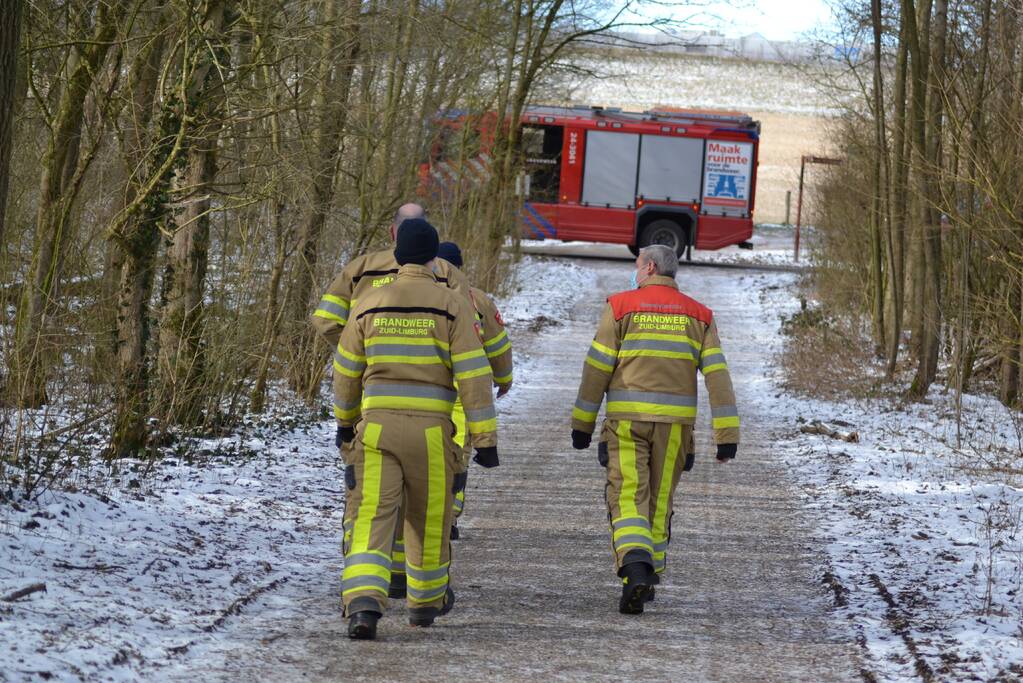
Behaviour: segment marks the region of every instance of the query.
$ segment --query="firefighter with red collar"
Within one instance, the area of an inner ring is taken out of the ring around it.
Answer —
[[[678,265],[677,254],[667,246],[655,245],[640,250],[633,279],[637,288],[610,296],[584,364],[581,385],[572,415],[572,444],[577,450],[589,447],[600,407],[606,394],[606,416],[598,447],[598,459],[607,469],[606,499],[616,564],[623,586],[618,610],[625,614],[641,614],[665,568],[674,494],[682,472],[691,469],[694,456],[693,428],[697,411],[697,371],[701,372],[709,395],[718,462],[734,460],[739,439],[739,419],[732,385],[712,311],[680,292],[674,278]]]
[[[513,361],[511,341],[497,307],[489,296],[480,289],[470,286],[469,291],[470,302],[474,308],[483,333],[483,344],[494,378],[494,383],[497,388],[497,398],[501,398],[510,390],[513,379]],[[452,417],[458,431],[454,437],[456,444],[462,448],[463,453],[462,460],[463,470],[454,502],[454,523],[451,529],[451,539],[456,540],[459,536],[457,521],[464,512],[466,486],[471,444],[465,429],[465,415],[460,401],[457,401]],[[463,268],[463,258],[459,246],[453,242],[441,242],[437,256],[459,269]]]
[[[352,639],[374,639],[378,621],[385,609],[391,583],[392,549],[396,525],[404,524],[409,622],[412,626],[429,626],[454,605],[454,594],[449,585],[451,558],[449,535],[455,475],[462,453],[453,440],[452,410],[457,396],[461,398],[479,465],[497,467],[496,416],[491,389],[493,378],[474,311],[464,298],[439,283],[433,266],[439,242],[436,230],[423,219],[405,220],[398,229],[394,256],[400,268],[393,283],[363,296],[351,311],[335,352],[334,391],[335,408],[342,440],[354,444],[345,473],[347,492],[344,525],[344,565],[342,597]],[[403,519],[400,509],[404,498],[406,507]]]

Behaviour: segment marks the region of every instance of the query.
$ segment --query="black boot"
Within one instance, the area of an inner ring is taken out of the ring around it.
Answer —
[[[375,639],[377,630],[377,622],[382,614],[374,611],[360,611],[353,613],[349,619],[348,632],[348,636],[352,639],[371,640]]]
[[[644,561],[624,565],[620,571],[623,582],[622,594],[619,605],[619,612],[625,614],[641,614],[644,610],[644,603],[648,601],[648,597],[653,587],[653,574],[651,565]]]
[[[453,608],[455,601],[455,594],[449,586],[446,592],[444,605],[440,608],[433,607],[415,608],[409,609],[409,622],[411,626],[428,627],[433,624],[436,617],[448,614]]]
[[[392,573],[391,580],[388,592],[388,597],[392,599],[405,599],[407,592],[407,578],[405,573]]]
[[[450,531],[450,540],[454,541],[459,539],[460,534],[459,530],[457,526],[453,524]]]

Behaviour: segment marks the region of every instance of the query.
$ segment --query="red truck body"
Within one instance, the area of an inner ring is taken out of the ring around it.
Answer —
[[[587,241],[624,244],[633,249],[655,243],[671,245],[680,254],[688,247],[711,250],[748,242],[752,234],[760,124],[748,116],[731,112],[684,110],[658,110],[638,113],[592,107],[561,107],[537,106],[528,108],[520,120],[523,173],[517,187],[524,200],[521,218],[524,238]],[[474,124],[480,132],[480,154],[456,171],[452,162],[443,157],[442,146],[435,143],[428,162],[421,167],[421,187],[435,195],[467,170],[481,178],[488,175],[487,139],[491,138],[496,117],[484,115]],[[448,128],[465,126],[466,116],[451,112],[443,118]]]

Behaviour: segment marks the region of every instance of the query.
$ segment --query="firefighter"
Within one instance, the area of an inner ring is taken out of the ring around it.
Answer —
[[[354,442],[351,462],[346,464],[345,478],[348,489],[343,542],[345,557],[342,597],[352,639],[372,639],[388,598],[395,525],[404,522],[409,623],[414,626],[430,626],[436,617],[451,611],[455,596],[449,585],[450,552],[449,529],[451,521],[454,475],[460,452],[453,440],[451,412],[457,394],[461,396],[478,463],[485,467],[497,466],[496,417],[491,389],[493,379],[473,310],[465,299],[441,285],[433,268],[439,241],[436,230],[423,219],[404,220],[397,231],[394,256],[400,268],[393,284],[364,295],[351,310],[334,355],[335,409],[343,442]],[[407,504],[403,521],[399,509],[403,496]]]
[[[349,318],[350,309],[355,306],[359,298],[388,284],[394,280],[399,269],[392,247],[360,256],[352,260],[332,282],[311,317],[311,324],[318,334],[325,339],[332,349],[336,349],[343,329]],[[404,569],[404,543],[401,535],[403,528],[398,524],[397,531],[399,536],[395,539],[393,565],[393,584],[390,596],[396,598],[405,598],[406,584]],[[445,261],[437,259],[434,266],[438,281],[467,296],[469,289],[468,283],[460,271]],[[390,234],[392,241],[396,238],[397,227],[406,219],[424,218],[425,211],[419,204],[408,203],[399,207],[390,226]],[[345,451],[338,432],[335,437],[335,445]]]
[[[510,390],[513,379],[513,359],[511,342],[497,307],[489,296],[479,288],[469,286],[470,302],[474,308],[483,332],[483,342],[494,378],[494,383],[497,388],[497,398],[501,398]],[[464,511],[468,466],[471,453],[471,444],[464,429],[464,415],[460,401],[456,401],[453,419],[458,430],[454,438],[457,445],[462,448],[462,464],[464,468],[454,500],[454,522],[451,528],[451,538],[456,541],[459,536],[457,522]],[[438,256],[459,269],[463,268],[463,258],[459,246],[452,242],[442,242],[439,247]]]
[[[606,417],[598,446],[598,461],[607,468],[605,494],[617,570],[623,584],[618,610],[624,614],[639,614],[654,595],[654,586],[664,571],[673,509],[672,497],[682,472],[691,469],[694,457],[693,427],[697,411],[697,369],[703,374],[710,401],[718,462],[734,460],[739,439],[739,419],[731,381],[712,311],[679,291],[674,278],[678,265],[677,254],[667,246],[655,245],[641,249],[633,276],[635,288],[609,297],[584,364],[581,384],[572,414],[572,444],[577,449],[589,448],[601,402],[607,397]]]

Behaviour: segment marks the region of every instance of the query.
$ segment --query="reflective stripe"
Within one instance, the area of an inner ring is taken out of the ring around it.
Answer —
[[[619,512],[623,518],[639,518],[635,499],[638,488],[638,472],[636,464],[636,454],[635,443],[631,436],[631,421],[624,420],[619,422],[616,434],[619,440],[618,457],[622,478],[622,482],[618,500]]]
[[[608,401],[625,402],[637,402],[652,403],[684,407],[695,407],[698,399],[694,396],[690,396],[666,393],[622,390],[611,390],[607,392]]]
[[[634,546],[649,548],[652,553],[653,545],[650,536],[639,534],[624,535],[614,540],[614,546],[616,550],[620,550],[625,546]]]
[[[414,358],[429,358],[438,360],[446,365],[450,363],[449,356],[446,351],[435,346],[429,346],[401,344],[379,344],[366,347],[367,356],[371,364],[375,358],[379,362],[385,362],[382,358],[395,357],[400,359],[405,357]]]
[[[390,569],[391,557],[369,548],[372,526],[379,508],[382,470],[382,454],[377,446],[382,428],[378,423],[367,423],[363,437],[364,453],[361,476],[357,478],[362,497],[355,516],[351,546],[345,559],[342,594],[346,595],[352,592],[370,590],[387,594],[390,581]]]
[[[345,566],[364,564],[375,565],[383,567],[390,567],[391,561],[385,555],[373,552],[350,553],[345,559]]]
[[[393,344],[397,344],[428,347],[433,346],[446,351],[450,348],[448,343],[433,337],[413,337],[388,335],[382,335],[369,338],[365,340],[365,345],[367,349],[373,346]]]
[[[616,357],[617,353],[613,348],[604,345],[600,343],[595,340],[591,341],[591,349],[595,350],[613,359]]]
[[[737,416],[712,418],[712,428],[715,429],[738,428],[740,425],[740,418]]]
[[[352,592],[370,590],[376,591],[387,595],[390,583],[390,577],[386,578],[373,575],[364,575],[348,578],[344,578],[342,582],[342,596],[347,595]]]
[[[669,512],[675,468],[682,445],[682,424],[674,423],[671,427],[665,453],[665,458],[652,516],[652,537],[654,541],[655,561],[657,552],[663,553],[667,547]]]
[[[451,418],[455,428],[455,433],[453,440],[459,448],[464,448],[466,440],[466,417],[464,408],[459,397],[455,402],[451,414]]]
[[[494,432],[497,430],[497,423],[496,418],[480,421],[469,421],[467,424],[468,430],[472,435],[477,435],[485,433]]]
[[[414,588],[410,585],[407,586],[407,597],[413,602],[425,603],[435,601],[444,597],[447,590],[447,581],[445,580],[443,584],[429,589],[420,589]]]
[[[456,380],[462,380],[484,375],[490,373],[490,369],[489,362],[486,355],[482,349],[454,355],[451,358]]]
[[[453,408],[457,393],[442,387],[424,384],[374,383],[364,386],[362,405],[362,411],[378,409],[407,410],[417,410],[450,414]]]
[[[648,392],[617,390],[607,391],[608,402],[607,407],[608,414],[619,413],[634,413],[660,415],[676,417],[695,417],[697,413],[696,402],[696,397],[657,392]]]
[[[492,406],[483,409],[469,410],[465,411],[466,426],[469,432],[473,434],[496,431],[497,427],[496,416],[496,409]],[[464,438],[463,441],[459,446],[464,448]]]
[[[506,331],[502,330],[498,335],[491,339],[484,342],[484,350],[488,358],[492,358],[500,355],[510,348],[511,343]]]
[[[445,446],[442,428],[438,425],[425,430],[428,472],[428,482],[426,516],[423,534],[423,569],[437,566],[441,563],[442,548],[447,539],[447,530],[444,526],[445,513],[448,506],[447,497],[450,488],[447,482],[445,456]],[[409,571],[410,578],[415,575],[415,571],[410,566]]]
[[[494,378],[494,383],[502,385],[507,384],[513,382],[513,373],[509,371],[509,374],[500,377],[496,376]]]
[[[358,417],[360,413],[360,404],[357,402],[353,404],[340,404],[335,402],[333,405],[333,410],[335,418],[344,421],[351,421]],[[347,407],[351,405],[355,407]]]
[[[368,364],[363,360],[359,360],[353,354],[349,354],[339,347],[339,349],[334,351],[333,358],[333,368],[344,375],[355,377],[360,377]]]
[[[597,416],[597,412],[586,411],[581,409],[578,407],[574,407],[572,413],[572,418],[589,423],[595,423]]]
[[[716,370],[723,369],[727,367],[723,354],[715,354],[713,355],[702,358],[700,362],[700,370],[705,374]]]
[[[724,369],[727,367],[724,355],[719,347],[713,347],[704,349],[700,359],[699,368],[705,374],[718,370]]]
[[[483,409],[467,410],[465,412],[467,419],[473,422],[478,422],[496,418],[496,409],[492,405]]]
[[[688,341],[648,340],[632,340],[623,342],[619,355],[622,358],[640,356],[677,358],[695,360],[697,351]]]
[[[613,522],[612,527],[616,531],[625,527],[634,526],[642,526],[648,524],[648,521],[643,517],[621,517]]]
[[[588,359],[592,360],[599,366],[614,367],[616,356],[613,354],[609,354],[595,347],[595,343],[591,346],[587,354]]]
[[[362,498],[356,514],[356,520],[353,528],[352,555],[368,551],[372,524],[376,515],[380,497],[382,466],[382,452],[377,448],[382,428],[379,423],[367,423],[363,436],[364,453],[362,475],[357,480],[361,488]]]
[[[349,309],[349,303],[345,299],[331,295],[325,294],[320,301],[314,316],[332,320],[343,325],[347,324]]]
[[[736,406],[732,405],[725,405],[723,406],[712,406],[711,410],[712,414],[712,417],[738,417],[738,412]]]
[[[623,339],[623,349],[626,342],[645,340],[675,342],[677,343],[682,342],[688,344],[696,351],[701,350],[701,344],[695,340],[684,335],[664,333],[627,333]]]
[[[449,564],[440,565],[434,568],[429,570],[409,564],[407,572],[408,577],[411,582],[422,584],[447,577]]]

